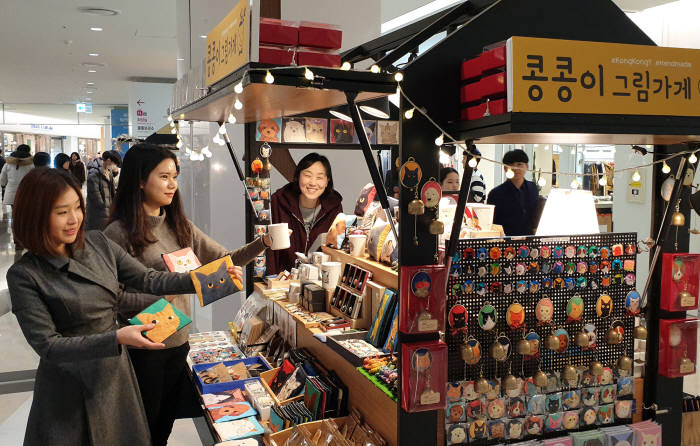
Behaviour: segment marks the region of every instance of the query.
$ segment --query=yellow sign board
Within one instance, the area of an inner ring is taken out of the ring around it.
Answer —
[[[685,116],[700,116],[700,50],[651,46],[518,37],[512,37],[507,43],[508,111],[519,112],[646,115]]]
[[[207,45],[205,66],[206,72],[206,85],[209,86],[220,80],[249,61],[250,49],[250,15],[249,0],[241,0],[229,13],[207,36]]]

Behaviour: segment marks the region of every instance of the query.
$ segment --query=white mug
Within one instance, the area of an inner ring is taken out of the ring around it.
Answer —
[[[311,254],[311,263],[317,266],[321,266],[324,262],[326,262],[330,260],[330,256],[328,254],[321,252],[315,252]]]
[[[318,280],[318,269],[316,266],[309,264],[302,264],[299,268],[299,279],[303,281],[306,280]]]
[[[362,257],[363,256],[366,240],[366,235],[362,234],[355,234],[349,235],[350,251],[350,255],[357,257]]]
[[[288,228],[288,223],[279,223],[277,224],[272,224],[268,225],[268,233],[271,239],[271,250],[281,250],[290,248],[290,240]]]
[[[322,285],[324,289],[329,290],[334,290],[338,283],[340,278],[342,264],[339,262],[325,262],[321,264],[321,273]]]

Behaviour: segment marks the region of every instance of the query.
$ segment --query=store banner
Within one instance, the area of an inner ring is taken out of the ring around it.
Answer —
[[[250,12],[248,0],[241,0],[229,13],[207,36],[207,47],[205,59],[206,63],[206,85],[209,86],[220,80],[249,61],[250,51]]]
[[[511,37],[507,43],[508,111],[516,112],[689,116],[700,116],[700,50],[636,45],[520,37]]]
[[[129,136],[129,123],[128,108],[113,108],[111,111],[111,135],[112,141],[120,136]],[[123,156],[129,148],[129,143],[122,143],[118,148]],[[112,145],[116,150],[116,146]]]

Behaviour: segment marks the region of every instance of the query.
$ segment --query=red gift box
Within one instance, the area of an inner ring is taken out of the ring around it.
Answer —
[[[480,81],[463,86],[461,90],[461,103],[469,103],[478,101],[484,98],[492,98],[505,96],[506,90],[506,77],[504,72],[500,72],[483,78]]]
[[[505,46],[501,46],[492,50],[484,52],[480,57],[480,64],[481,72],[484,73],[493,72],[491,71],[505,69],[506,63],[506,57]]]
[[[685,319],[663,319],[659,321],[659,348],[658,373],[664,376],[672,378],[685,376],[695,373],[695,368],[697,352],[697,330],[698,320],[694,318],[689,318]]]
[[[700,288],[700,255],[696,254],[678,253],[663,253],[662,280],[661,309],[668,311],[684,311],[698,308],[698,295]]]
[[[461,71],[461,80],[469,80],[479,78],[481,75],[481,70],[480,59],[481,58],[478,57],[462,62]]]
[[[300,24],[298,36],[299,40],[299,45],[309,47],[331,49],[340,49],[342,45],[342,32],[337,25],[332,25],[328,24],[302,21]]]
[[[399,330],[404,333],[428,333],[440,331],[444,331],[445,325],[446,299],[445,291],[447,276],[447,271],[444,265],[427,265],[423,266],[405,266],[401,268],[401,291],[399,322]]]
[[[402,344],[401,351],[401,390],[402,394],[401,403],[404,410],[408,412],[417,412],[440,409],[444,410],[446,402],[447,356],[447,345],[440,341],[425,341],[427,342],[408,343]]]
[[[472,120],[479,119],[485,116],[487,109],[487,102],[480,103],[482,104],[462,109],[461,114],[461,120]],[[506,113],[506,99],[488,100],[488,107],[489,115],[497,115]]]
[[[326,52],[314,51],[303,48],[299,48],[297,54],[298,65],[303,66],[309,65],[310,66],[331,67],[333,68],[341,66],[341,56],[338,54]]]
[[[259,42],[271,44],[291,46],[297,46],[299,37],[298,34],[298,27],[295,22],[269,18],[260,18],[260,31]]]
[[[261,63],[279,65],[292,65],[296,60],[296,54],[294,48],[267,46],[259,46],[259,62]]]

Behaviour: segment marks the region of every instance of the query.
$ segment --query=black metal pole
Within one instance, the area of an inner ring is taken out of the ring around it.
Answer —
[[[247,184],[245,179],[245,175],[239,162],[235,155],[229,138],[227,133],[225,132],[223,136],[231,158],[232,159],[238,175],[241,182],[244,188],[245,194],[249,203],[254,214],[256,219],[259,218],[249,193]]]
[[[390,224],[396,240],[398,240],[398,234],[392,218],[387,195],[385,187],[377,166],[373,158],[370,142],[367,136],[361,116],[355,100],[357,96],[357,92],[352,92],[346,91],[345,93],[356,133],[361,146],[364,157],[382,207],[385,212],[387,220]]]

